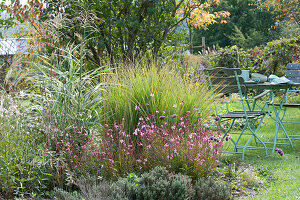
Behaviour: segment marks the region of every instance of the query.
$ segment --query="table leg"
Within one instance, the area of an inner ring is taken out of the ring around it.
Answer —
[[[275,122],[276,122],[275,127],[275,134],[273,148],[272,152],[274,153],[277,144],[279,128],[281,127],[285,135],[289,141],[291,148],[293,148],[293,145],[291,140],[284,126],[280,117],[280,113],[283,107],[283,103],[284,103],[287,92],[287,89],[285,89],[285,93],[284,94],[281,102],[280,105],[277,110],[276,108],[273,102],[272,101],[272,105],[274,112],[274,113],[276,117]]]

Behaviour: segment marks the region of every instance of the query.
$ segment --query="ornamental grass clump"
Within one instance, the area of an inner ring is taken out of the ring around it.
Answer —
[[[32,74],[29,78],[32,80],[34,92],[29,96],[33,103],[32,107],[35,111],[37,116],[41,117],[39,129],[45,136],[48,144],[48,156],[50,164],[56,168],[53,172],[55,181],[59,187],[63,187],[66,183],[73,183],[78,171],[85,171],[89,166],[86,159],[94,139],[94,135],[101,126],[101,117],[100,113],[105,83],[98,80],[108,71],[102,68],[91,71],[86,71],[86,66],[82,60],[81,52],[84,47],[80,46],[76,46],[63,49],[58,49],[60,53],[49,56],[39,56],[37,60],[32,67]],[[66,170],[68,175],[66,176]]]
[[[211,129],[216,126],[214,121],[210,122],[213,125],[209,128],[205,128],[203,120],[198,116],[197,122],[192,123],[190,120],[191,112],[187,112],[185,116],[179,116],[175,118],[171,115],[166,115],[160,119],[160,123],[156,122],[152,116],[144,118],[140,117],[136,128],[133,134],[130,134],[124,130],[124,126],[121,124],[110,127],[107,123],[105,134],[103,134],[99,149],[98,157],[103,165],[103,173],[107,176],[112,176],[117,177],[135,171],[148,171],[158,166],[163,166],[172,172],[180,172],[190,176],[194,179],[206,176],[211,173],[214,168],[218,165],[220,158],[220,151],[223,146],[219,128]],[[211,136],[217,139],[212,141]]]
[[[196,108],[201,114],[203,119],[210,115],[213,106],[212,99],[212,93],[205,82],[197,82],[181,75],[175,71],[171,70],[172,66],[168,65],[162,65],[158,62],[159,68],[153,63],[147,63],[142,61],[133,64],[129,64],[126,68],[119,69],[116,73],[112,74],[106,77],[111,83],[111,84],[104,96],[107,101],[103,102],[103,111],[105,121],[111,126],[115,123],[122,124],[127,133],[132,134],[136,128],[141,116],[145,119],[148,117],[152,116],[153,120],[160,124],[161,118],[175,114],[175,115],[182,116],[188,111]],[[191,121],[196,122],[198,116],[193,113],[194,117],[191,115]],[[171,121],[178,120],[178,118],[168,118],[164,121]],[[121,120],[125,117],[125,121]]]

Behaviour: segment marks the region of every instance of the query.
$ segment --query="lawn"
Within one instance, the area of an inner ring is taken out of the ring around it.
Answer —
[[[243,161],[241,159],[241,155],[226,154],[223,160],[228,160],[232,162],[237,161],[246,163],[256,167],[264,170],[274,178],[274,180],[265,185],[265,188],[261,190],[255,195],[250,195],[241,199],[284,199],[293,200],[300,199],[300,140],[293,140],[294,149],[289,146],[278,145],[278,147],[282,149],[285,155],[281,157],[278,153],[272,153],[272,150],[268,150],[268,156],[266,157],[263,151],[259,151],[247,150],[245,154],[245,160]],[[268,116],[264,119],[267,123],[259,130],[261,131],[257,134],[265,141],[271,142],[274,134],[274,130],[275,124],[273,120]],[[300,109],[291,109],[287,112],[285,120],[294,121],[299,121],[300,115]],[[299,133],[300,128],[300,124],[285,124],[286,127],[289,133]]]

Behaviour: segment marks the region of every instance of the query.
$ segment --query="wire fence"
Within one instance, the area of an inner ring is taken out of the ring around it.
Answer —
[[[3,38],[5,39],[0,39],[0,85],[4,83],[5,78],[7,70],[11,64],[12,62],[13,56],[17,54],[27,54],[28,52],[28,40],[31,40],[28,38]]]

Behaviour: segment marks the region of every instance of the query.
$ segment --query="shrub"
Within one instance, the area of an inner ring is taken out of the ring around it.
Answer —
[[[230,47],[220,48],[217,52],[210,57],[211,68],[212,67],[220,67],[233,68],[250,69],[253,67],[253,63],[250,58],[250,56],[247,51],[243,50],[243,49],[236,46],[232,46]]]
[[[225,67],[230,68],[237,67],[242,69],[246,69],[257,72],[267,75],[274,74],[282,77],[285,73],[287,63],[299,62],[299,58],[300,38],[298,37],[288,39],[284,38],[279,40],[275,40],[268,43],[263,47],[257,47],[246,51],[235,46],[223,48],[220,48],[217,53],[211,56],[210,61],[212,67]]]
[[[68,192],[59,188],[55,188],[54,193],[55,198],[59,199],[60,200],[80,200],[84,199],[91,200],[111,200],[115,199],[114,196],[116,193],[121,194],[123,192],[117,189],[113,189],[112,184],[106,181],[97,179],[97,177],[90,176],[89,174],[85,174],[85,176],[81,176],[78,180],[76,185],[78,186],[79,190],[79,191]]]
[[[227,186],[219,183],[212,178],[213,177],[210,177],[206,178],[201,178],[196,182],[195,187],[195,194],[194,199],[201,200],[229,200],[230,198],[230,192]]]
[[[183,200],[187,199],[192,196],[193,192],[193,186],[189,177],[184,175],[178,174],[173,174],[168,172],[166,168],[162,167],[156,167],[148,173],[142,174],[140,178],[136,181],[132,181],[132,179],[128,178],[123,178],[118,180],[115,184],[116,188],[124,192],[123,195],[116,194],[116,199],[140,200],[149,199],[154,199],[177,200]]]
[[[99,148],[99,153],[95,155],[103,165],[102,172],[107,176],[119,176],[134,171],[147,171],[158,166],[165,166],[171,171],[176,173],[181,172],[191,176],[194,179],[210,174],[217,165],[220,159],[219,151],[222,149],[223,144],[219,130],[212,130],[215,122],[208,122],[210,128],[206,128],[205,122],[200,118],[194,124],[189,119],[190,113],[182,117],[174,115],[160,117],[161,124],[157,123],[150,117],[145,118],[140,117],[137,127],[132,135],[127,133],[124,129],[122,124],[118,125],[116,123],[113,128],[106,124],[106,132],[103,136]],[[197,112],[196,110],[191,112]]]
[[[263,53],[262,58],[259,58],[261,59],[255,62],[260,63],[262,64],[258,65],[258,70],[263,72],[269,75],[271,74],[275,74],[281,76],[285,75],[286,66],[288,63],[299,62],[300,35],[299,37],[289,39],[283,38],[279,40],[275,40],[270,42],[264,47],[262,51]]]
[[[86,199],[93,200],[109,199],[124,200],[148,200],[152,199],[175,200],[185,200],[189,199],[194,200],[226,200],[230,198],[230,192],[226,186],[217,182],[211,177],[199,179],[195,184],[193,184],[191,178],[186,175],[171,173],[164,167],[158,166],[148,172],[144,173],[139,176],[132,173],[125,178],[120,178],[115,182],[111,184],[104,181],[96,182],[94,178],[93,181],[87,181],[87,179],[82,177],[78,183],[80,191],[71,193],[60,189],[55,189],[55,197],[64,200]]]

